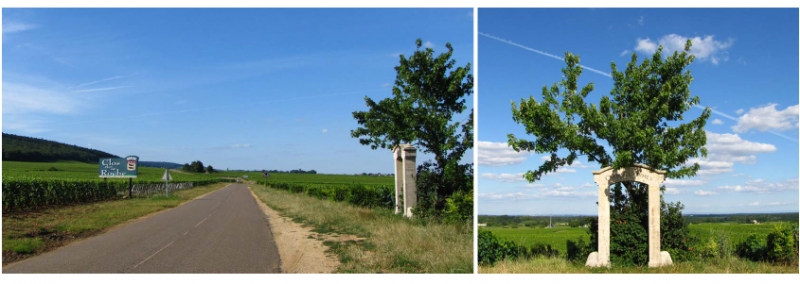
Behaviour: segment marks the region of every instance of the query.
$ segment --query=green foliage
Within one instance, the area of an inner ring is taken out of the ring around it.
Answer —
[[[448,160],[459,160],[465,151],[472,147],[471,131],[472,123],[451,122],[456,114],[466,111],[466,97],[472,93],[473,82],[469,64],[464,67],[455,67],[455,60],[451,59],[453,48],[449,43],[445,44],[448,50],[434,58],[432,48],[421,49],[423,40],[417,39],[416,43],[417,49],[413,55],[408,58],[400,54],[400,65],[395,67],[397,74],[391,97],[377,103],[368,97],[364,97],[369,111],[354,111],[353,116],[361,127],[351,131],[352,138],[359,138],[361,145],[370,145],[372,149],[383,148],[390,149],[402,143],[413,143],[421,147],[422,152],[434,154],[437,165],[444,167]],[[464,134],[457,134],[461,127]]]
[[[127,194],[129,187],[128,180],[116,179],[105,181],[98,179],[89,180],[80,179],[2,178],[2,200],[4,212],[15,211],[25,211],[45,207],[70,205],[108,200],[119,198],[121,193]],[[193,182],[195,187],[224,181],[220,179],[206,179]],[[163,182],[135,180],[134,184],[138,185],[145,184],[163,185]]]
[[[190,163],[192,164],[184,164],[182,168],[182,171],[186,172],[195,173],[204,173],[206,169],[201,161],[194,161]]]
[[[92,162],[96,163],[100,158],[119,158],[118,156],[100,151],[53,141],[10,134],[2,133],[2,161],[9,161],[49,162],[62,161],[78,161],[90,163]]]
[[[417,187],[418,203],[414,210],[414,215],[423,218],[443,219],[452,220],[460,219],[464,221],[471,220],[473,212],[473,201],[472,197],[473,187],[472,164],[461,165],[454,163],[450,163],[443,169],[437,167],[430,162],[425,162],[420,165],[417,170]]]
[[[577,241],[567,240],[566,244],[566,259],[573,262],[580,263],[585,262],[591,252],[596,251],[596,248],[591,248],[589,244],[585,242],[583,237],[580,237]]]
[[[316,184],[294,183],[275,181],[271,181],[266,182],[262,180],[256,183],[263,184],[276,189],[285,190],[294,193],[306,194],[317,198],[340,202],[346,202],[358,206],[370,208],[385,208],[389,209],[393,208],[393,191],[389,186],[381,185],[365,185],[356,183],[346,184]]]
[[[737,246],[737,253],[740,257],[748,259],[754,261],[762,261],[766,259],[766,247],[767,249],[766,239],[763,235],[754,233],[749,235],[746,239]]]
[[[725,231],[712,231],[707,242],[703,246],[699,246],[697,252],[701,257],[706,258],[719,258],[726,259],[731,257],[736,249],[732,242],[731,238],[729,233]]]
[[[798,263],[798,225],[794,225],[788,226],[781,223],[775,226],[770,233],[766,235],[760,234],[751,234],[742,242],[737,245],[736,252],[739,256],[754,261],[765,261],[796,266]]]
[[[661,206],[661,246],[662,250],[669,252],[673,261],[686,261],[692,259],[692,249],[698,242],[696,236],[692,235],[689,228],[689,221],[681,214],[684,207],[680,202],[674,203],[668,203],[664,202],[662,197]],[[731,254],[726,251],[726,255]]]
[[[517,244],[513,241],[501,240],[494,236],[491,231],[485,230],[479,230],[478,247],[478,261],[480,265],[493,265],[498,261],[505,259],[529,259],[536,256],[555,257],[559,257],[559,252],[550,245],[538,243],[533,244],[529,247]]]
[[[418,205],[414,214],[422,218],[440,219],[447,208],[447,199],[454,194],[465,194],[472,189],[472,164],[462,165],[458,164],[465,152],[473,147],[473,117],[471,111],[466,119],[459,122],[456,116],[466,111],[466,97],[472,94],[473,82],[469,63],[464,67],[456,67],[456,61],[452,59],[453,49],[450,43],[446,43],[447,51],[434,57],[434,51],[430,48],[422,49],[422,39],[416,39],[417,50],[408,58],[401,54],[399,65],[395,67],[396,75],[395,85],[392,90],[392,96],[377,103],[368,97],[364,98],[369,111],[354,111],[353,116],[361,127],[351,131],[351,137],[358,138],[361,145],[368,145],[373,149],[382,148],[391,149],[403,143],[414,144],[422,153],[431,153],[434,157],[433,162],[427,162],[420,165],[417,170]],[[454,212],[465,211],[471,204],[457,204],[453,198],[450,205],[464,208],[453,208]]]
[[[687,165],[687,161],[700,155],[706,157],[704,124],[710,115],[710,109],[706,108],[700,117],[687,123],[675,126],[667,123],[683,120],[683,113],[699,103],[699,97],[690,97],[688,86],[694,78],[685,69],[695,58],[687,53],[691,45],[688,41],[685,50],[662,60],[662,47],[651,57],[637,66],[637,56],[633,53],[631,61],[624,72],[618,71],[615,64],[611,63],[614,86],[610,96],[602,96],[599,106],[585,103],[584,98],[595,88],[592,82],[579,91],[577,80],[582,71],[578,56],[568,53],[565,57],[564,79],[560,82],[542,90],[543,101],[537,101],[533,96],[528,100],[522,99],[519,107],[512,101],[512,119],[525,126],[526,132],[538,138],[535,142],[517,138],[512,134],[508,135],[510,146],[517,150],[533,151],[537,153],[550,153],[551,158],[534,171],[528,171],[524,176],[531,182],[539,180],[543,174],[556,171],[560,167],[571,164],[580,155],[585,155],[590,162],[597,162],[603,167],[612,166],[616,169],[632,166],[639,163],[667,171],[666,177],[675,179],[694,176],[699,168],[698,164]],[[610,152],[598,141],[603,139],[612,148]],[[557,154],[560,149],[566,149],[568,154],[562,158]]]
[[[798,226],[784,226],[783,224],[779,224],[771,233],[767,235],[766,244],[766,258],[773,262],[798,265]]]
[[[501,260],[505,257],[505,253],[503,245],[492,233],[491,231],[483,230],[478,230],[478,259],[479,265],[494,265],[496,262]]]
[[[589,162],[598,162],[601,168],[612,166],[614,170],[639,164],[666,171],[666,177],[674,179],[694,176],[699,169],[698,163],[688,163],[689,159],[707,155],[704,126],[711,112],[707,107],[697,119],[679,125],[684,120],[683,113],[699,103],[699,98],[690,96],[689,85],[693,79],[687,67],[695,58],[688,53],[692,43],[687,41],[683,51],[662,59],[662,46],[650,57],[639,64],[635,53],[624,71],[618,71],[615,63],[611,63],[614,86],[609,95],[601,97],[598,105],[586,103],[585,99],[594,89],[593,82],[578,90],[578,78],[582,72],[579,57],[568,52],[565,56],[566,68],[562,69],[564,75],[562,81],[542,89],[542,101],[532,97],[520,100],[519,107],[512,101],[512,119],[523,125],[527,133],[538,139],[530,141],[508,134],[508,144],[514,149],[551,155],[538,169],[526,172],[525,177],[530,182],[538,181],[545,174],[572,163],[580,156],[586,156]],[[611,186],[611,261],[616,264],[629,265],[644,265],[647,261],[647,185],[634,182],[624,182]],[[680,213],[681,205],[662,206],[667,221],[661,232],[677,231],[676,235],[668,235],[667,249],[681,255],[689,249],[684,240],[689,231]],[[558,154],[566,149],[566,156]],[[592,237],[597,238],[594,230]],[[610,146],[610,151],[603,144]]]
[[[472,223],[474,209],[473,202],[474,195],[472,190],[465,192],[459,191],[448,197],[445,201],[444,219],[446,222],[457,223]]]

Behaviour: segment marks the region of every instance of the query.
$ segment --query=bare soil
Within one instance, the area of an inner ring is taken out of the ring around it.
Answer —
[[[327,247],[322,243],[325,241],[333,241],[342,242],[350,240],[357,241],[363,239],[350,235],[339,234],[333,235],[323,234],[312,232],[312,228],[304,226],[294,222],[289,218],[281,216],[278,212],[267,206],[253,193],[251,188],[251,193],[268,218],[275,242],[276,242],[281,260],[281,271],[285,273],[334,273],[341,264],[336,255],[328,251]]]

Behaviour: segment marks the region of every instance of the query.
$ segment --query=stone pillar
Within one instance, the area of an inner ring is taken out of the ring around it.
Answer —
[[[658,185],[654,183],[648,183],[648,222],[649,260],[648,267],[660,267],[660,191]]]
[[[403,173],[402,152],[402,148],[399,146],[395,146],[393,150],[393,158],[395,166],[395,172],[394,170],[395,178],[395,214],[401,213],[401,205],[400,192],[404,191],[403,180]]]
[[[600,176],[595,176],[595,182],[598,186],[598,252],[596,261],[597,262],[589,266],[598,267],[610,267],[610,220],[609,185],[608,180]]]
[[[403,165],[403,198],[404,208],[403,212],[405,217],[412,217],[411,209],[416,206],[417,202],[416,183],[416,149],[411,145],[403,145],[402,155]]]

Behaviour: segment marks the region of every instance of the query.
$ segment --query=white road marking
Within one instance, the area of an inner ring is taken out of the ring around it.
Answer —
[[[197,227],[198,226],[206,220],[209,218],[207,217],[201,221],[197,224],[194,226]]]
[[[132,271],[134,269],[145,262],[169,246],[175,242],[173,241],[171,242],[157,251],[153,254],[142,261],[136,265],[131,268]]]

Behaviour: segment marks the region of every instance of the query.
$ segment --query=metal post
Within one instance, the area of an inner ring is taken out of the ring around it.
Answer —
[[[132,198],[132,178],[129,178],[129,198]]]
[[[170,179],[166,179],[165,183],[166,187],[165,186],[166,192],[166,197],[169,197],[168,181]]]

